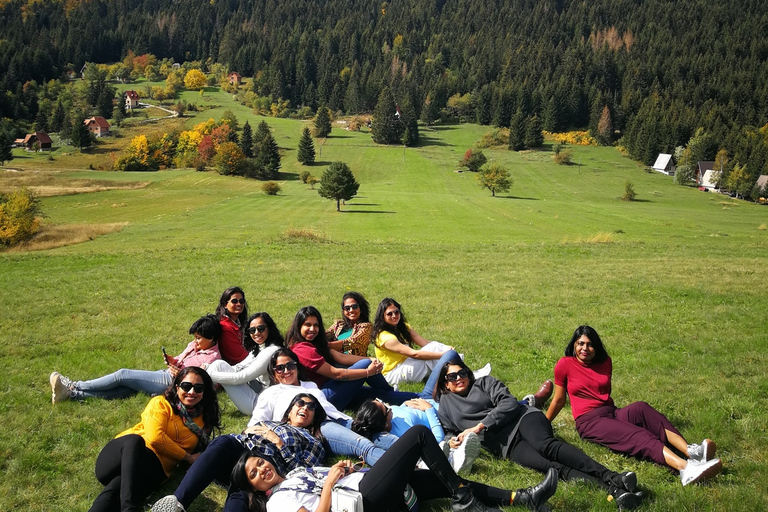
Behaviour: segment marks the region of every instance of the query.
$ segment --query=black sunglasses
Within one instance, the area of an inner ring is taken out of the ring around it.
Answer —
[[[287,363],[283,364],[276,365],[274,368],[274,372],[277,373],[285,373],[293,371],[297,369],[297,364],[292,361]]]
[[[240,299],[234,298],[229,300],[229,302],[236,305],[239,304],[245,304],[245,299]]]
[[[312,401],[305,401],[304,399],[298,398],[294,403],[294,405],[300,408],[302,407],[306,407],[306,409],[310,411],[314,411],[316,408],[318,404],[316,402]]]
[[[360,309],[358,304],[352,304],[350,305],[346,305],[342,307],[343,310],[348,312],[351,311]]]
[[[462,369],[456,372],[445,374],[445,378],[447,382],[454,382],[460,379],[467,378],[469,375],[469,371],[465,369]]]
[[[255,327],[250,327],[246,330],[251,334],[255,334],[257,332],[261,333],[268,329],[267,325],[263,324],[262,325],[258,325]]]
[[[399,309],[394,309],[396,310],[388,311],[384,314],[388,317],[393,317],[399,315],[401,313]]]
[[[184,391],[188,393],[193,389],[197,393],[203,393],[205,388],[204,384],[200,383],[193,384],[193,383],[186,381],[179,383],[178,387]]]

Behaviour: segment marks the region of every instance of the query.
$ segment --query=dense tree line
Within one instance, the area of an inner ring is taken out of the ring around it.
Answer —
[[[258,95],[287,100],[293,108],[308,106],[314,111],[321,104],[345,113],[372,112],[384,87],[388,87],[398,105],[409,105],[409,122],[418,118],[428,124],[447,114],[462,120],[508,127],[516,114],[526,119],[536,116],[543,129],[552,131],[586,126],[606,144],[620,136],[632,155],[650,164],[656,153],[684,145],[700,127],[727,146],[732,156],[747,142],[744,127],[761,127],[768,122],[768,12],[760,0],[744,0],[735,5],[714,0],[598,0],[587,2],[571,0],[403,0],[396,2],[372,2],[365,0],[184,0],[106,0],[34,2],[30,0],[6,0],[0,8],[0,69],[8,70],[0,79],[0,116],[33,122],[41,106],[26,84],[33,80],[40,85],[68,70],[78,71],[84,62],[117,62],[130,51],[185,62],[219,63],[246,76],[254,76],[253,86]]]

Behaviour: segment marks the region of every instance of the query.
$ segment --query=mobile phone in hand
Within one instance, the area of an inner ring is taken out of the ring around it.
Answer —
[[[163,354],[163,358],[167,365],[168,361],[168,356],[164,347],[165,346],[161,346],[161,349]]]

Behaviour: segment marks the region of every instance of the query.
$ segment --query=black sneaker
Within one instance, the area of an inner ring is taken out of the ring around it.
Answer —
[[[550,468],[545,477],[540,483],[533,487],[517,490],[515,496],[513,505],[526,505],[530,511],[543,512],[550,509],[546,504],[547,500],[556,492],[558,481],[558,473],[556,469]]]
[[[631,510],[637,508],[642,503],[643,497],[643,492],[631,492],[622,487],[612,486],[609,490],[609,501],[615,501],[619,510]]]
[[[491,507],[489,507],[473,496],[469,488],[465,487],[461,487],[455,492],[452,498],[451,507],[453,512],[503,512],[498,509]]]

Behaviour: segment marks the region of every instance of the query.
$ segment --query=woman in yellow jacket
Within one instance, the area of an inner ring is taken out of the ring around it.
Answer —
[[[187,367],[180,371],[164,394],[152,398],[142,413],[140,423],[121,433],[103,448],[97,459],[95,472],[98,480],[105,486],[92,505],[90,512],[120,511],[125,512],[143,511],[143,501],[163,483],[181,461],[192,464],[209,443],[215,430],[220,429],[220,412],[212,381],[205,371],[197,367]]]

